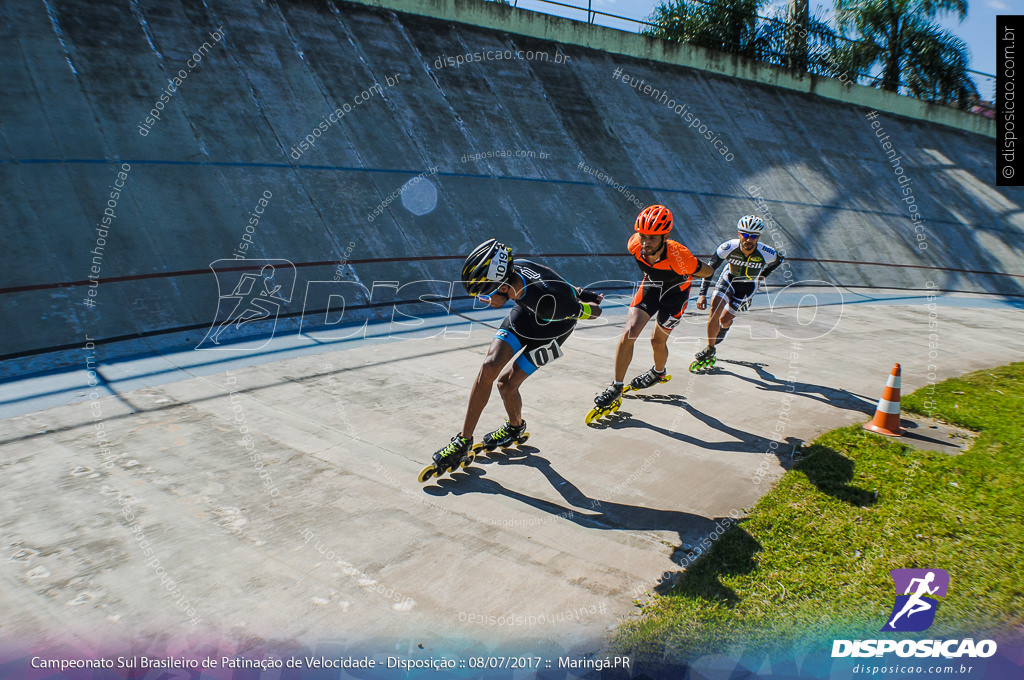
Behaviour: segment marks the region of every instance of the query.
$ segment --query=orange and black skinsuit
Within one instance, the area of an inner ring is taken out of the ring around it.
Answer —
[[[633,234],[628,243],[628,250],[635,257],[638,266],[645,276],[631,303],[631,307],[637,307],[651,316],[657,315],[657,323],[665,329],[671,331],[678,323],[688,303],[691,284],[691,275],[699,269],[700,263],[694,255],[683,245],[673,240],[666,240],[665,249],[662,259],[652,264],[645,259],[641,247],[639,235]]]

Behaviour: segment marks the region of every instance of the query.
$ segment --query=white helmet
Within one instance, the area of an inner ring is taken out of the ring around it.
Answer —
[[[745,215],[738,220],[737,225],[737,230],[741,232],[756,233],[763,233],[764,227],[761,218],[753,215]]]

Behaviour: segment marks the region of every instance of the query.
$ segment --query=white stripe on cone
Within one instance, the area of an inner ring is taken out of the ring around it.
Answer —
[[[887,386],[891,388],[895,388],[899,389],[901,386],[901,376],[897,376],[889,375],[887,382]]]
[[[900,404],[898,401],[894,402],[883,399],[880,399],[878,403],[877,410],[883,413],[890,414],[900,414]]]

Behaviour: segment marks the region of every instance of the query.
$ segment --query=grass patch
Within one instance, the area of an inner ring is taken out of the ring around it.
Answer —
[[[896,568],[940,567],[950,572],[950,588],[926,637],[956,637],[962,633],[981,639],[1024,628],[1024,438],[1024,362],[948,380],[903,397],[902,408],[981,432],[971,449],[958,456],[912,449],[901,440],[882,437],[853,426],[829,432],[803,449],[804,456],[752,510],[749,518],[728,530],[701,559],[684,572],[672,590],[645,607],[639,618],[621,625],[612,646],[650,660],[682,661],[704,653],[729,653],[738,647],[768,650],[830,645],[833,638],[876,638],[892,608],[895,594],[889,571]]]

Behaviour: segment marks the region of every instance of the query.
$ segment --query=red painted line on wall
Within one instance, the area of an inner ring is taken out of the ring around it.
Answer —
[[[786,258],[791,262],[807,262],[823,264],[845,264],[867,266],[920,269],[967,274],[976,274],[1020,278],[1024,276],[1010,273],[923,265],[806,258]],[[200,275],[212,273],[210,269],[199,269],[170,272],[161,272],[94,279],[97,285],[114,283]],[[441,255],[347,260],[343,262],[348,265],[365,264],[376,264],[394,262],[415,262],[449,260],[462,260],[464,255]],[[84,280],[0,288],[0,295],[40,290],[51,290],[92,285],[94,280]],[[633,257],[628,253],[548,253],[546,254],[521,254],[520,257],[539,258],[621,257]],[[293,263],[296,268],[335,266],[341,261],[332,260],[301,263]],[[239,271],[259,269],[262,265],[227,267],[220,271]],[[697,255],[702,258],[710,257],[706,255]]]

